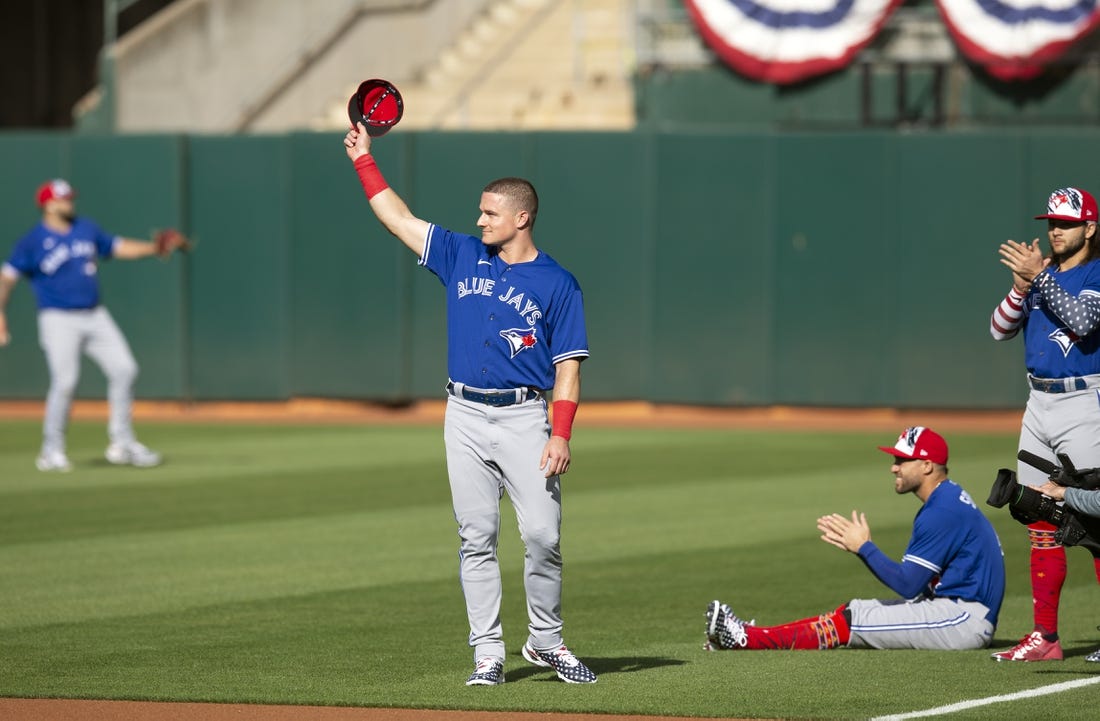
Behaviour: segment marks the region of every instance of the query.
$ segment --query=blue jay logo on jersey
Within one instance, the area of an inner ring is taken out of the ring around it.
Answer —
[[[508,329],[500,331],[499,335],[507,341],[511,350],[511,358],[515,358],[517,354],[524,350],[532,347],[536,345],[538,341],[535,332],[535,327],[525,329],[519,328]]]
[[[1073,347],[1080,339],[1075,333],[1068,329],[1062,328],[1058,328],[1047,337],[1056,343],[1062,351],[1064,358],[1068,356]]]

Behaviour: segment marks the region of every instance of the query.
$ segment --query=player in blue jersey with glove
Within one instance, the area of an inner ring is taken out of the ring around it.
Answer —
[[[36,198],[42,213],[41,221],[17,242],[7,262],[0,268],[0,346],[8,345],[10,338],[5,309],[18,278],[27,277],[37,297],[39,343],[46,357],[50,378],[43,427],[43,442],[35,464],[40,471],[70,471],[72,466],[66,451],[66,432],[73,396],[79,377],[81,353],[87,354],[99,365],[107,378],[109,409],[107,460],[113,464],[147,467],[160,464],[161,456],[137,441],[131,424],[132,388],[139,369],[127,342],[107,309],[100,302],[96,260],[111,258],[130,260],[169,253],[178,247],[167,242],[167,233],[153,243],[107,234],[91,220],[75,215],[74,192],[69,183],[57,178],[40,185]]]
[[[490,183],[481,193],[478,222],[481,238],[448,230],[415,217],[385,181],[371,155],[371,139],[361,122],[343,140],[374,213],[386,228],[416,254],[420,263],[437,276],[446,289],[448,341],[448,394],[444,436],[452,499],[460,537],[460,578],[466,602],[475,667],[466,685],[496,685],[504,682],[505,649],[500,618],[501,580],[497,556],[501,496],[506,490],[515,510],[526,551],[524,576],[530,631],[521,653],[529,663],[550,668],[568,683],[594,683],[598,677],[563,644],[561,609],[562,558],[560,553],[561,477],[569,468],[571,429],[580,395],[580,364],[589,355],[581,291],[574,277],[534,244],[533,233],[539,202],[532,184],[520,178],[504,178]],[[553,398],[553,424],[548,421],[547,395]]]
[[[838,648],[961,650],[987,647],[993,637],[1005,589],[1005,571],[1001,546],[993,527],[966,492],[948,477],[948,448],[944,438],[930,429],[917,426],[904,429],[894,447],[878,447],[892,456],[896,494],[912,493],[923,503],[913,522],[913,533],[901,562],[891,560],[874,544],[865,516],[853,511],[850,518],[837,514],[820,517],[817,525],[823,541],[857,555],[881,582],[899,595],[896,599],[854,599],[825,614],[767,628],[739,619],[727,605],[714,600],[706,611],[707,650],[827,649]]]
[[[1096,199],[1085,190],[1069,187],[1055,190],[1048,198],[1047,212],[1035,218],[1047,220],[1047,237],[1051,253],[1045,258],[1038,239],[1026,244],[1008,240],[1000,246],[1001,261],[1012,273],[1012,289],[993,312],[989,329],[995,340],[1009,340],[1022,332],[1030,391],[1022,423],[1019,447],[1058,465],[1057,453],[1066,454],[1077,468],[1100,467],[1100,238],[1097,233],[1098,211]],[[1043,520],[1028,524],[1034,629],[1011,649],[993,654],[999,660],[1031,662],[1063,659],[1058,633],[1059,598],[1067,573],[1066,549],[1055,539],[1056,526]],[[1047,474],[1026,463],[1018,464],[1017,475],[1021,484],[1038,487],[1047,481]],[[1100,581],[1100,558],[1094,554],[1094,570]],[[1100,652],[1095,652],[1087,660],[1100,662]]]

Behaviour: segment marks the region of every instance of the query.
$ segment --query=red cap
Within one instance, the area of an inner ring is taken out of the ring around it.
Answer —
[[[1098,222],[1098,209],[1097,202],[1089,192],[1076,188],[1068,187],[1061,189],[1055,190],[1048,199],[1046,214],[1034,216],[1038,219],[1054,219],[1078,222]]]
[[[36,196],[38,206],[43,206],[46,202],[56,199],[70,199],[75,197],[75,192],[72,187],[66,180],[60,179],[55,179],[44,182],[38,189]]]
[[[948,449],[947,444],[943,437],[930,429],[919,426],[915,426],[904,429],[893,447],[878,446],[879,449],[898,458],[909,460],[914,459],[927,460],[942,465],[946,465],[948,458]]]
[[[371,137],[379,137],[387,132],[400,121],[403,114],[403,99],[395,85],[383,79],[373,78],[362,82],[355,93],[349,98],[348,111],[349,119],[353,128],[359,121],[363,123]]]

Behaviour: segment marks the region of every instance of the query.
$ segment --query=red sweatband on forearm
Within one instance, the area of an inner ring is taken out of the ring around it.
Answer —
[[[578,406],[577,402],[569,400],[555,400],[552,405],[553,409],[552,436],[558,436],[568,440],[571,438],[571,431],[574,419]]]
[[[354,160],[354,166],[358,175],[368,200],[389,187],[379,170],[373,157],[369,154],[360,156]]]

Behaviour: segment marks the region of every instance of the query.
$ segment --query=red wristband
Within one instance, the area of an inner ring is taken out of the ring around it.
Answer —
[[[379,170],[372,155],[362,155],[354,160],[354,166],[358,175],[368,200],[389,187]]]
[[[568,440],[571,438],[571,429],[578,406],[577,402],[569,400],[555,400],[552,405],[553,411],[552,432],[552,436],[558,436]]]

